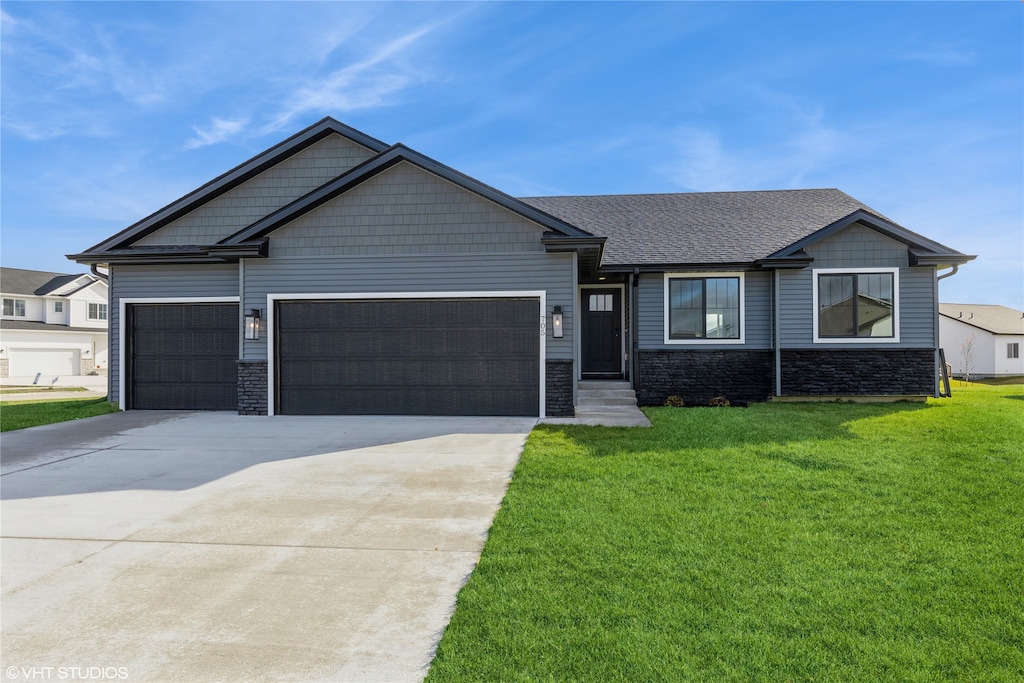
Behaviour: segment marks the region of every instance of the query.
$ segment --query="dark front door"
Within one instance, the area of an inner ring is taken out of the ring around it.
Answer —
[[[277,413],[309,416],[315,414],[480,415],[536,416],[539,411],[540,308],[538,299],[473,298],[465,299],[410,299],[279,302],[277,310]]]
[[[622,377],[622,330],[621,289],[583,289],[582,294],[582,335],[581,340],[582,374],[592,376],[609,376]]]

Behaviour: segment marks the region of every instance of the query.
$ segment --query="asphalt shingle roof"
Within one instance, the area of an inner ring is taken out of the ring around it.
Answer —
[[[685,263],[726,263],[749,262],[766,257],[859,210],[864,210],[881,218],[886,217],[837,189],[798,190],[544,197],[520,198],[526,203],[593,234],[607,238],[602,264],[606,266]]]
[[[939,311],[941,315],[996,334],[1024,335],[1024,313],[1008,307],[996,305],[939,303]]]
[[[7,294],[17,294],[35,296],[43,296],[81,277],[85,273],[73,274],[67,274],[2,267],[0,271],[0,292]]]

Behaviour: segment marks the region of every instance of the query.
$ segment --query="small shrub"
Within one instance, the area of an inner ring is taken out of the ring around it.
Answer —
[[[719,396],[711,398],[708,402],[708,405],[712,407],[727,407],[731,405],[729,400],[724,396]]]
[[[668,407],[685,407],[685,400],[681,397],[675,395],[671,395],[665,400],[664,405]]]

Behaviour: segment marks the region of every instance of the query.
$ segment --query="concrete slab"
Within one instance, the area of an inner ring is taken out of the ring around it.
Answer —
[[[533,420],[496,418],[242,417],[225,413],[123,413],[80,421],[66,430],[96,421],[71,450],[71,436],[46,427],[3,435],[1,553],[3,661],[6,667],[123,667],[128,680],[242,680],[421,681],[462,585],[475,564]],[[8,463],[8,436],[15,436],[12,460]]]

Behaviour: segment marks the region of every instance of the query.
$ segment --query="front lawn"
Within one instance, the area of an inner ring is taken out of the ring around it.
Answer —
[[[117,412],[119,408],[104,397],[91,399],[50,399],[34,401],[6,402],[0,404],[0,432],[13,430]]]
[[[650,430],[541,425],[531,434],[478,566],[463,589],[428,676],[428,682],[530,680],[571,681],[1019,681],[1024,679],[1024,395],[1020,386],[954,387],[954,397],[921,404],[757,404],[747,408],[656,408],[647,411],[654,425]]]

